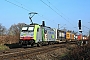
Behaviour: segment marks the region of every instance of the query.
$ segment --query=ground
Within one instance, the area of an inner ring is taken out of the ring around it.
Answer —
[[[70,46],[57,49],[46,53],[36,55],[32,56],[26,55],[28,56],[23,56],[21,60],[61,60],[62,57],[66,55],[67,55],[70,50],[71,49],[77,45],[70,45]]]

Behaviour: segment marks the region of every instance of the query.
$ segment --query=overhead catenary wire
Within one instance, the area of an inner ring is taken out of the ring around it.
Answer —
[[[69,20],[71,19],[63,13],[56,7],[48,0],[46,1],[59,12],[66,17],[67,17],[68,21]],[[76,27],[75,25],[74,28]],[[62,27],[61,26],[61,28],[62,28]]]
[[[60,10],[56,7],[48,0],[46,1],[51,5],[58,11],[69,19],[71,19],[67,17],[64,13],[60,12]]]
[[[73,24],[71,23],[65,18],[56,11],[46,3],[42,0],[40,0],[40,1],[50,8],[52,10],[61,17],[73,26]]]
[[[63,15],[69,20],[71,19],[63,13],[56,7],[48,0],[46,1],[59,12]],[[71,25],[73,25],[72,22]],[[72,26],[75,27],[77,26]]]
[[[32,12],[29,9],[25,8],[26,6],[15,0],[13,0],[20,4],[20,5],[18,5],[14,3],[9,1],[9,0],[5,0],[7,2],[11,4],[12,4],[29,12]],[[48,19],[48,22],[50,19],[44,17],[43,15],[38,14],[38,16],[44,18],[44,19]],[[51,20],[53,22],[54,20]],[[23,6],[25,6],[24,8]],[[21,6],[20,5],[21,5]],[[32,10],[32,9],[31,9]],[[55,22],[54,23],[55,23]]]
[[[16,4],[7,0],[5,0],[5,1],[14,5],[27,11],[29,12],[31,11],[27,9]]]
[[[46,1],[51,5],[58,11],[60,10],[54,6],[49,0]],[[64,15],[62,12],[60,13]]]
[[[90,30],[90,28],[87,27],[83,25],[82,26]]]
[[[13,0],[22,6],[24,6],[24,7],[28,8],[27,6],[21,3],[16,0]],[[30,8],[29,9],[33,11],[34,10]]]
[[[37,15],[48,20],[49,20],[51,19],[46,18],[41,14],[42,15],[39,14]],[[21,5],[26,7],[28,7],[19,2],[15,0],[13,1],[15,1]],[[57,23],[53,20],[51,20],[55,22],[53,23]],[[32,8],[31,10],[33,10]]]

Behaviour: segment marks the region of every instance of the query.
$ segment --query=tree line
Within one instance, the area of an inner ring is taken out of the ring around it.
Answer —
[[[15,24],[11,25],[9,29],[8,29],[4,26],[1,24],[0,25],[0,45],[6,44],[10,44],[19,42],[19,37],[22,26],[26,24],[24,23],[17,23],[19,24]]]
[[[21,30],[22,26],[26,24],[24,23],[20,23],[16,24],[10,25],[12,26],[8,29],[4,26],[1,24],[0,25],[0,36],[9,35],[19,35]]]

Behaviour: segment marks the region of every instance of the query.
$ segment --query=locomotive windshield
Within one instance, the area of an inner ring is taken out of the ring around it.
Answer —
[[[27,31],[28,27],[22,27],[22,31]]]
[[[33,32],[34,31],[34,27],[28,27],[28,31]]]
[[[22,31],[34,32],[32,31],[34,31],[34,27],[32,26],[28,26],[26,27],[22,27]]]

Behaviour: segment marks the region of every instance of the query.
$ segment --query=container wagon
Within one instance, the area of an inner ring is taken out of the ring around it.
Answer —
[[[71,33],[70,32],[66,32],[66,39],[68,42],[71,41]]]
[[[77,39],[77,37],[74,33],[70,32],[67,31],[66,34],[66,40],[69,42],[75,42]]]
[[[65,33],[66,32],[58,29],[54,29],[56,36],[56,41],[60,43],[61,42],[66,42],[66,38],[64,37],[66,37]]]

